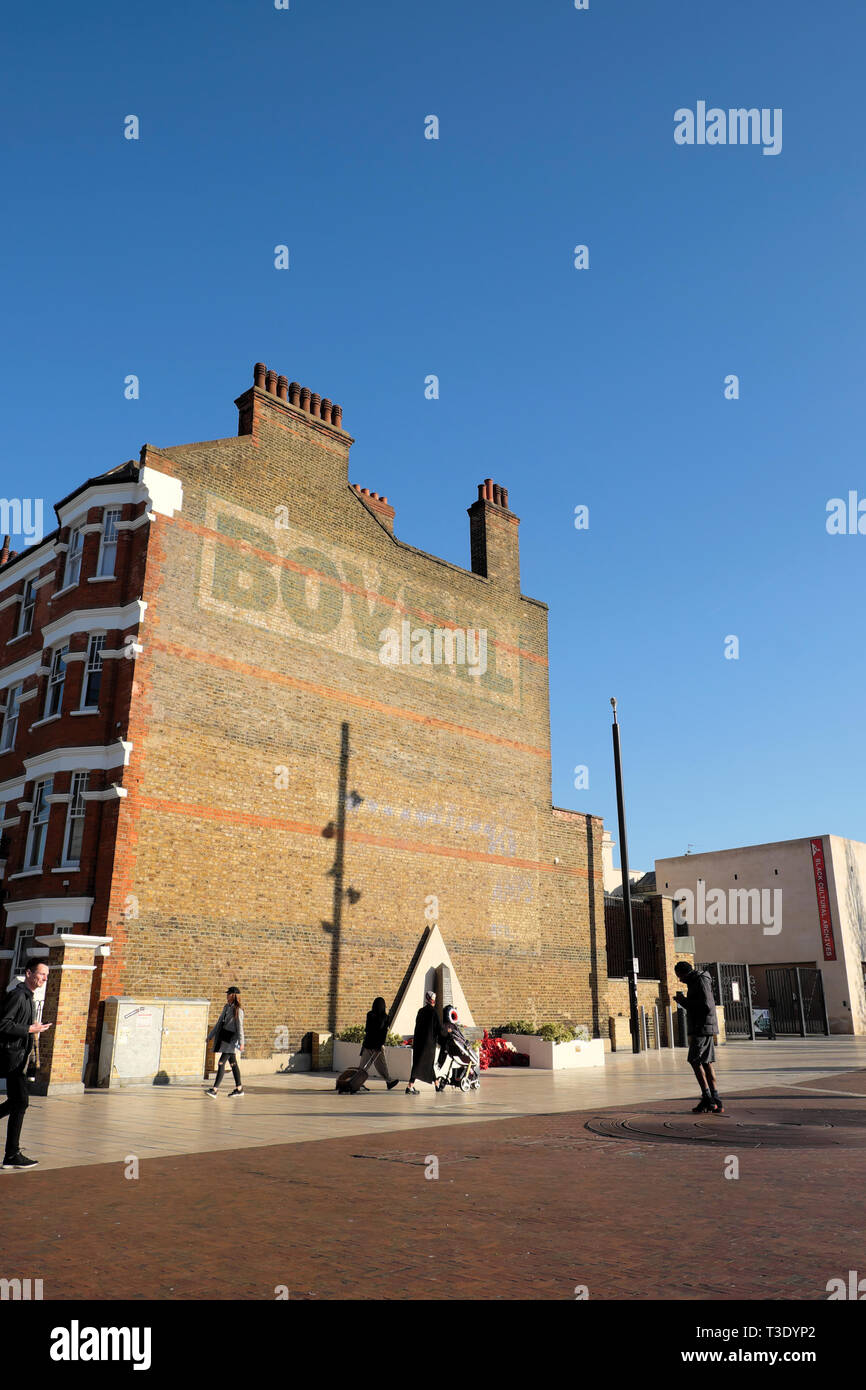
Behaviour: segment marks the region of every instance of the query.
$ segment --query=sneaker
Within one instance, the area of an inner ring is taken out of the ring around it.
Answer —
[[[385,1088],[389,1091],[398,1085],[399,1083],[398,1079],[393,1079],[387,1083]]]
[[[38,1165],[38,1161],[28,1158],[19,1152],[17,1155],[5,1157],[2,1166],[2,1170],[24,1170],[29,1169]]]
[[[405,1092],[406,1094],[419,1095],[418,1089],[411,1085],[407,1085]]]
[[[726,1114],[721,1098],[717,1098],[711,1102],[711,1113],[718,1115],[722,1115]]]
[[[713,1112],[713,1102],[708,1098],[702,1098],[698,1105],[693,1108],[692,1113],[697,1114],[707,1114]]]
[[[206,1090],[205,1094],[213,1098],[217,1097],[218,1091],[216,1087],[211,1087]]]
[[[235,1087],[229,1094],[229,1098],[236,1097],[243,1097],[245,1093],[243,1087]]]

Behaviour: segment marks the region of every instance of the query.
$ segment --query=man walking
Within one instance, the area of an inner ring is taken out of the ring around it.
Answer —
[[[713,1064],[715,1060],[714,1036],[718,1031],[715,1001],[709,972],[697,970],[682,960],[675,965],[675,973],[678,979],[687,985],[687,995],[677,992],[674,999],[686,1010],[689,1045],[687,1060],[693,1068],[702,1093],[700,1102],[692,1111],[697,1114],[707,1113],[724,1114],[724,1107],[718,1092]]]
[[[33,960],[25,972],[24,983],[7,992],[0,1005],[0,1074],[6,1078],[6,1100],[0,1107],[0,1116],[8,1116],[3,1170],[24,1170],[37,1166],[37,1161],[24,1156],[20,1150],[20,1137],[24,1116],[29,1103],[27,1066],[35,1035],[45,1032],[52,1025],[35,1021],[34,991],[42,987],[48,979],[49,969],[43,960]]]

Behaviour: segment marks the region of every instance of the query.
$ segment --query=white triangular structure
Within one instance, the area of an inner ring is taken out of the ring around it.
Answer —
[[[457,1011],[460,1026],[476,1026],[438,926],[434,925],[409,980],[397,1012],[391,1022],[391,1031],[408,1036],[413,1032],[417,1011],[423,1007],[425,991],[436,988],[436,973],[439,966],[447,966],[450,972],[452,1002]]]

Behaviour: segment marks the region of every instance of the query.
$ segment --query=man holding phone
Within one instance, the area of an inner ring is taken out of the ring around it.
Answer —
[[[674,968],[677,978],[687,985],[687,995],[677,992],[674,998],[686,1011],[689,1042],[687,1060],[693,1068],[703,1096],[692,1113],[725,1114],[724,1107],[717,1089],[714,1067],[715,1055],[714,1036],[719,1032],[711,977],[707,971],[699,971],[681,960]]]
[[[24,1116],[29,1103],[27,1067],[35,1036],[46,1031],[52,1025],[35,1021],[34,991],[45,985],[50,970],[43,960],[32,960],[26,969],[23,983],[8,991],[0,1004],[0,1074],[6,1078],[6,1100],[0,1107],[0,1116],[8,1116],[5,1152],[2,1170],[24,1170],[37,1166],[38,1161],[25,1157],[20,1150],[20,1137]]]

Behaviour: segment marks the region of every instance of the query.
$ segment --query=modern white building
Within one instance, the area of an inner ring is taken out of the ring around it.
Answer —
[[[866,1034],[866,844],[827,834],[793,840],[655,860],[657,891],[678,900],[679,929],[695,937],[696,963],[726,962],[748,964],[753,1006],[788,1008],[778,968],[787,967],[796,981],[795,971],[821,970],[829,1032]]]

